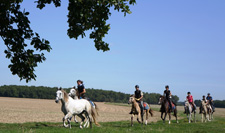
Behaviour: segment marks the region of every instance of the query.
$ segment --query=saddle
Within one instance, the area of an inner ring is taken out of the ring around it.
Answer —
[[[168,107],[170,110],[175,110],[176,107],[175,104],[173,102],[170,103],[172,104],[172,109],[170,109],[169,103],[168,103]],[[167,101],[168,102],[168,101]]]
[[[148,110],[149,109],[149,105],[145,102],[143,103],[144,109],[144,110]]]
[[[150,108],[148,104],[145,102],[143,102],[143,110],[148,110]],[[138,103],[140,108],[141,108],[141,103]]]

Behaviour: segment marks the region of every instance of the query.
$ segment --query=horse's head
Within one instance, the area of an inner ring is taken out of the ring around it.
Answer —
[[[128,104],[133,103],[135,101],[135,97],[132,95],[130,95],[129,99]]]
[[[187,98],[184,103],[186,108],[187,107],[189,106],[189,102]]]
[[[63,99],[63,94],[61,86],[59,89],[58,87],[58,90],[56,92],[56,97],[55,102],[58,103],[59,101],[59,100]]]
[[[161,95],[159,98],[158,103],[159,105],[162,104],[163,100],[164,100],[164,96]]]
[[[70,88],[70,93],[67,95],[71,96],[71,97],[76,95],[76,88],[74,87],[73,86],[71,90]]]
[[[73,86],[71,90],[70,88],[70,93],[68,95],[73,98],[76,99],[78,99],[78,95],[77,94],[78,92],[76,87],[74,85],[74,88]]]

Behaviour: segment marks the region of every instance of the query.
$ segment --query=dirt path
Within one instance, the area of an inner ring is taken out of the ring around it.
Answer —
[[[0,123],[14,123],[35,122],[62,122],[63,114],[61,111],[61,104],[56,104],[54,100],[33,99],[23,98],[16,98],[0,97]],[[99,113],[100,115],[97,120],[100,122],[118,121],[125,120],[130,120],[130,115],[128,114],[130,111],[130,107],[107,104],[106,104],[102,102],[96,102],[99,108]],[[160,114],[158,111],[154,111],[154,117],[149,117],[149,122],[154,122],[160,120]],[[217,113],[224,116],[224,109],[217,109]],[[159,106],[157,105],[153,105],[150,107],[155,108],[159,108]],[[183,110],[183,107],[178,107],[178,110]],[[172,119],[174,119],[173,116]]]

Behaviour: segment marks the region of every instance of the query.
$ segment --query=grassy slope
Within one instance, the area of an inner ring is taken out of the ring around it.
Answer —
[[[70,129],[62,127],[62,123],[34,123],[14,124],[8,124],[0,123],[0,132],[5,132],[3,133],[12,132],[41,132],[39,133],[48,132],[100,132],[104,133],[109,132],[157,132],[172,132],[170,133],[179,132],[209,132],[225,132],[225,118],[216,118],[215,120],[211,122],[203,123],[200,122],[188,124],[186,119],[180,120],[178,124],[174,121],[173,120],[171,125],[170,126],[167,122],[164,125],[161,121],[147,125],[147,126],[139,124],[136,122],[134,123],[134,127],[130,127],[130,121],[113,122],[99,123],[103,126],[98,127],[94,126],[91,130],[90,128],[86,129],[79,129],[79,125],[73,123],[72,125],[72,129]]]

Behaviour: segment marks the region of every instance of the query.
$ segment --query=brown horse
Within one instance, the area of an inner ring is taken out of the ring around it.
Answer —
[[[165,124],[165,120],[168,113],[169,115],[169,123],[170,125],[171,116],[171,110],[169,108],[169,103],[164,96],[160,96],[158,104],[161,104],[161,109],[160,107],[161,114],[161,118]],[[176,105],[174,105],[175,107],[174,111],[173,109],[172,112],[174,112],[174,115],[176,119],[176,120],[178,124],[177,115],[177,109]],[[163,117],[163,113],[165,113],[164,118]]]
[[[143,124],[143,115],[146,114],[146,118],[145,125],[147,125],[147,122],[149,113],[150,113],[152,117],[153,115],[153,111],[148,104],[149,108],[150,109],[144,109],[144,111],[142,115],[141,114],[141,110],[138,102],[136,102],[136,100],[134,96],[132,94],[129,99],[128,105],[129,104],[131,103],[132,104],[132,108],[131,111],[132,109],[131,120],[131,126],[133,126],[133,121],[134,115],[137,115],[137,120],[138,122]],[[142,118],[142,122],[139,121],[140,117]]]

